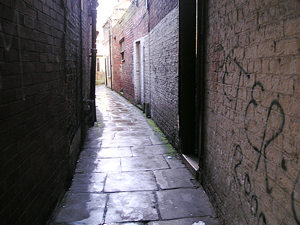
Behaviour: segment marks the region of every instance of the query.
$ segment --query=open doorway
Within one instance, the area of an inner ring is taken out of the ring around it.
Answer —
[[[134,55],[134,80],[135,100],[135,104],[141,107],[144,101],[143,97],[144,89],[144,74],[143,63],[144,65],[143,48],[142,43],[140,40],[135,42]]]
[[[197,174],[201,168],[201,161],[203,153],[204,139],[203,126],[204,116],[205,70],[205,44],[206,38],[205,34],[206,18],[205,12],[206,1],[195,0],[187,4],[184,0],[180,0],[179,3],[179,81],[179,110],[180,138],[181,152],[193,171]]]
[[[141,104],[141,56],[140,41],[138,41],[135,43],[136,53],[135,58],[136,56],[135,64],[136,82],[136,95],[136,104]]]

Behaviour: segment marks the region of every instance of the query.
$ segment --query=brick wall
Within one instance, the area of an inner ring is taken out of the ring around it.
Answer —
[[[1,172],[0,217],[3,224],[44,224],[48,217],[67,186],[72,174],[82,136],[84,115],[82,109],[82,99],[88,96],[89,91],[86,87],[89,83],[88,75],[90,66],[88,56],[90,46],[88,13],[89,1],[84,1],[84,8],[81,12],[81,1],[36,0],[0,1],[0,150]],[[79,20],[82,13],[82,22]],[[81,22],[83,28],[81,33]]]
[[[177,6],[171,11],[152,29],[147,38],[146,49],[146,55],[149,54],[149,59],[146,63],[146,71],[145,74],[148,79],[149,85],[147,89],[151,89],[148,92],[150,96],[151,116],[162,130],[170,142],[178,148],[179,144],[178,111],[178,39],[178,31],[179,23],[178,17],[179,13]],[[149,66],[150,72],[148,69]]]
[[[113,49],[112,53],[113,59],[113,88],[118,92],[122,89],[124,92],[124,96],[133,102],[140,104],[146,103],[150,103],[152,117],[164,132],[170,141],[178,147],[178,64],[178,1],[152,1],[147,5],[145,0],[139,2],[138,6],[132,4],[126,13],[114,27],[112,32],[113,42]],[[141,65],[140,72],[143,75],[137,75],[137,43],[139,43],[141,57],[140,61]],[[124,40],[125,46],[125,61],[121,63],[120,46],[120,40]],[[141,99],[139,103],[137,99],[139,95]],[[141,88],[143,93],[139,93]],[[137,77],[142,76],[142,78]]]
[[[134,65],[133,63],[134,41],[142,37],[147,34],[148,28],[148,15],[146,7],[144,1],[140,1],[138,6],[132,4],[124,15],[119,21],[113,28],[112,35],[112,42],[113,50],[112,48],[113,64],[113,85],[114,89],[118,92],[122,89],[125,97],[133,101],[134,101],[134,93],[133,70]],[[124,39],[124,44],[125,48],[124,55],[125,61],[123,62],[121,61],[120,48],[120,41]]]
[[[299,159],[300,141],[300,94],[299,90],[300,58],[300,4],[299,0],[253,1],[236,1],[210,0],[208,9],[207,96],[207,124],[206,131],[207,135],[204,165],[204,183],[216,205],[224,223],[234,225],[251,224],[300,224],[300,199],[299,195],[300,179]]]

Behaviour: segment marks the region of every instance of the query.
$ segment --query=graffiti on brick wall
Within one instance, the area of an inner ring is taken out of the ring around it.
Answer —
[[[233,175],[236,186],[236,187],[239,191],[238,196],[242,210],[243,216],[247,224],[249,224],[266,225],[267,223],[266,218],[264,213],[259,207],[259,201],[254,189],[252,183],[249,173],[241,171],[238,171],[242,169],[241,168],[244,158],[243,151],[240,145],[236,145],[234,149],[234,153],[233,157],[235,162],[233,171],[234,171]],[[251,212],[252,218],[248,218],[247,213],[245,213],[249,211]],[[247,201],[243,200],[247,198]]]
[[[234,149],[234,154],[233,156],[235,163],[233,167],[233,171],[234,171],[233,175],[236,186],[239,191],[238,196],[240,202],[239,203],[242,209],[243,216],[247,224],[267,225],[267,219],[264,213],[260,208],[260,201],[258,197],[255,193],[250,176],[247,172],[243,172],[241,167],[244,159],[242,148],[237,144]],[[291,210],[295,220],[296,224],[300,224],[300,220],[299,214],[300,210],[299,205],[299,196],[297,197],[298,192],[300,189],[300,170],[298,175],[293,185],[293,189],[291,193]],[[251,212],[252,218],[247,217],[247,212]],[[242,173],[244,175],[242,178]]]
[[[253,86],[251,92],[251,99],[247,106],[245,111],[244,124],[246,135],[248,142],[254,151],[258,153],[258,159],[256,165],[256,171],[260,164],[263,155],[264,168],[265,172],[265,184],[267,193],[272,193],[272,187],[270,187],[268,175],[267,150],[268,146],[282,133],[285,122],[285,115],[283,109],[281,105],[277,99],[272,100],[268,109],[267,115],[261,115],[265,118],[263,122],[264,126],[263,125],[262,136],[260,142],[260,146],[256,146],[249,136],[250,130],[249,128],[251,121],[250,117],[254,115],[249,116],[251,110],[254,114],[256,108],[259,107],[259,100],[254,97],[254,91],[258,88],[260,92],[264,93],[264,87],[260,82],[256,82]],[[274,114],[278,114],[273,116],[278,120],[278,127],[273,127],[270,119]],[[282,159],[282,163],[286,160]]]
[[[273,188],[270,183],[269,176],[267,152],[272,150],[268,148],[282,133],[285,123],[285,114],[283,108],[277,99],[272,100],[264,114],[259,113],[258,109],[261,103],[259,96],[262,96],[264,92],[264,85],[258,81],[253,86],[251,92],[251,98],[245,109],[244,126],[247,140],[253,151],[258,155],[255,170],[256,172],[259,168],[260,164],[263,163],[263,171],[265,178],[265,192],[271,195]],[[240,204],[243,209],[243,215],[248,224],[254,224],[255,220],[257,225],[267,224],[267,219],[264,213],[260,208],[259,201],[252,184],[252,179],[248,172],[243,172],[242,167],[244,156],[243,150],[240,145],[235,145],[233,157],[235,162],[233,168],[233,177],[236,185],[239,191]],[[300,224],[299,217],[299,197],[297,198],[297,192],[300,186],[300,171],[294,183],[292,192],[291,193],[291,209],[294,219],[297,224]],[[281,167],[284,171],[288,170],[285,159],[282,156],[281,163]],[[255,114],[259,114],[262,120],[256,121]],[[250,211],[253,218],[248,218],[246,212]],[[257,136],[257,132],[261,134],[259,140],[252,138]],[[247,198],[247,202],[243,200]],[[254,143],[260,143],[258,145]]]
[[[21,46],[20,29],[20,18],[19,14],[15,9],[12,18],[12,24],[15,24],[16,22],[17,27],[17,31],[18,51],[18,57],[20,72],[21,85],[22,99],[25,100],[24,85],[24,72],[23,63]],[[5,34],[4,27],[1,21],[0,23],[0,28],[1,40],[3,44],[4,48],[4,51],[7,52],[11,51],[12,46],[13,42],[13,36],[9,36]],[[0,89],[4,88],[3,87],[2,77],[1,70],[0,72]],[[12,34],[12,28],[13,30],[14,26],[12,26],[7,29],[11,29],[8,33]],[[14,4],[16,3],[15,1]]]
[[[257,171],[262,161],[265,179],[265,191],[268,195],[272,193],[273,188],[270,184],[269,179],[268,163],[267,156],[267,152],[272,150],[267,148],[279,137],[283,130],[285,123],[285,114],[283,108],[277,99],[273,99],[263,117],[262,127],[256,124],[256,128],[261,129],[261,140],[258,142],[259,146],[256,145],[254,139],[251,138],[251,130],[256,131],[258,130],[250,126],[252,121],[253,123],[251,112],[255,114],[255,109],[258,108],[261,101],[255,96],[254,92],[257,91],[263,93],[264,91],[264,87],[260,82],[256,82],[252,87],[251,98],[246,108],[245,113],[244,127],[248,143],[253,151],[258,155],[255,170]],[[243,151],[240,145],[235,145],[233,157],[235,162],[233,169],[233,177],[236,185],[239,190],[239,194],[240,204],[243,209],[243,215],[248,224],[254,224],[256,218],[258,225],[267,224],[267,219],[264,213],[260,208],[259,201],[252,184],[252,179],[248,172],[243,172],[241,167],[243,163],[244,157]],[[291,210],[296,224],[300,224],[299,217],[299,198],[296,194],[300,186],[299,178],[300,180],[300,171],[294,183],[292,192],[291,193]],[[281,167],[284,171],[288,170],[285,159],[281,158]],[[250,211],[253,218],[248,218],[246,212]],[[245,198],[249,201],[244,201]]]
[[[268,221],[262,206],[262,196],[258,196],[253,181],[257,182],[255,176],[256,171],[264,177],[264,193],[271,196],[276,184],[271,182],[270,176],[274,177],[274,172],[271,172],[268,157],[272,150],[271,144],[275,143],[282,133],[285,125],[286,116],[283,108],[279,101],[278,97],[272,98],[266,98],[263,84],[259,81],[255,81],[251,89],[251,96],[249,101],[244,110],[244,130],[247,138],[247,142],[250,146],[252,151],[256,156],[255,166],[253,171],[246,171],[245,167],[249,168],[245,160],[245,154],[242,148],[239,144],[235,145],[233,153],[234,164],[233,165],[233,179],[238,192],[239,203],[242,209],[243,217],[248,224],[266,225]],[[226,55],[223,45],[218,45],[214,51],[219,61],[217,67],[218,71],[214,72],[221,72],[222,78],[221,77],[223,93],[227,100],[234,103],[234,109],[236,110],[239,94],[242,75],[249,79],[250,75],[233,56],[233,51]],[[290,192],[290,207],[291,213],[294,217],[295,224],[300,224],[300,212],[298,191],[300,187],[300,171]],[[288,171],[287,160],[283,157],[279,159],[282,171]]]
[[[220,44],[215,48],[215,53],[220,55],[221,61],[217,67],[219,67],[217,69],[222,71],[222,76],[223,92],[229,102],[234,102],[234,108],[236,111],[239,96],[241,79],[243,75],[249,79],[250,78],[250,74],[245,70],[237,60],[237,59],[232,57],[232,51],[228,54],[225,53],[224,47]],[[238,77],[237,82],[237,83],[233,85],[235,86],[234,90],[235,94],[229,94],[229,89],[230,89],[232,85],[227,84],[227,79],[228,81],[229,76],[236,77],[234,76]],[[233,65],[234,65],[239,69],[234,71],[236,72],[229,72],[229,68]]]
[[[299,197],[298,195],[298,199],[296,195],[298,194],[299,196],[300,185],[300,170],[297,176],[296,180],[294,184],[293,189],[291,196],[291,204],[293,215],[295,220],[298,225],[300,224],[300,207],[297,207],[296,202],[297,200],[299,203]]]

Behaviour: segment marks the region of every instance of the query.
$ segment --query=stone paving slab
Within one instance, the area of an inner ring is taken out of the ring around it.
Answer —
[[[53,224],[58,223],[65,223],[86,224],[99,224],[103,222],[104,210],[106,202],[107,195],[103,194],[79,193],[67,193],[65,200],[62,202],[62,206],[58,212],[58,213]]]
[[[137,156],[154,155],[160,155],[168,153],[168,147],[167,149],[166,145],[153,145],[149,146],[137,147],[132,147],[132,150],[133,156]]]
[[[128,222],[130,223],[115,223],[103,224],[106,225],[144,225],[144,223],[134,223]]]
[[[98,139],[93,139],[95,140],[91,140],[86,142],[85,143],[83,147],[84,148],[95,148],[99,149],[100,148],[102,144],[102,140]]]
[[[85,140],[85,144],[89,144],[86,142],[92,141],[100,137],[101,135],[101,129],[97,127],[94,127],[90,128],[86,136]]]
[[[180,159],[175,156],[171,156],[170,158],[170,156],[165,154],[164,156],[167,162],[170,166],[170,167],[175,169],[176,168],[186,168],[185,164],[183,163],[181,159]]]
[[[98,158],[113,158],[128,157],[133,156],[132,152],[130,148],[130,147],[111,148],[108,148],[102,147],[100,151],[98,152],[97,157]]]
[[[145,191],[156,190],[158,189],[156,181],[153,172],[149,171],[139,171],[137,172],[132,172],[112,173],[108,174],[108,176],[106,182],[104,191],[107,192],[131,191]]]
[[[98,149],[89,148],[85,149],[84,148],[80,155],[80,159],[87,158],[95,159],[108,158],[112,158],[129,157],[133,156],[132,152],[130,147],[102,147]]]
[[[171,219],[188,217],[205,216],[211,216],[216,217],[213,209],[206,194],[205,193],[202,188],[198,189],[182,189],[159,191],[157,192],[159,209],[161,214],[162,219]]]
[[[193,177],[189,171],[185,168],[179,168],[177,169],[172,169],[160,170],[154,171],[155,176],[157,180],[157,182],[160,188],[165,189],[180,188],[184,188],[193,187],[193,182],[192,184],[191,179],[193,179]]]
[[[120,138],[116,139],[116,138],[112,140],[103,140],[101,146],[104,147],[113,147],[111,146],[118,147],[124,147],[137,146],[141,146],[150,145],[152,144],[149,138],[139,138],[135,137],[137,138]]]
[[[74,175],[72,182],[72,184],[69,190],[74,193],[75,192],[91,192],[96,193],[94,192],[101,193],[103,190],[104,186],[104,182],[107,176],[107,174],[103,173],[94,173],[86,174],[78,173]]]
[[[162,221],[154,221],[146,224],[149,225],[193,225],[191,224],[196,223],[200,221],[201,221],[205,223],[205,225],[218,225],[218,223],[217,219],[208,217],[197,217],[193,218],[187,218],[174,220]]]
[[[161,155],[154,155],[152,156],[145,156],[137,157],[123,158],[121,159],[122,171],[132,171],[147,170],[151,170],[164,169],[169,168],[169,166]]]
[[[87,158],[87,159],[83,161],[79,161],[77,165],[76,172],[76,173],[81,172],[97,172],[101,173],[112,172],[121,172],[121,169],[120,158],[101,159]]]
[[[150,137],[150,141],[151,139],[152,144],[157,145],[162,144],[162,142],[160,138],[155,135],[151,135]]]
[[[128,130],[130,131],[125,131],[117,132],[115,136],[116,138],[125,137],[129,138],[134,137],[142,137],[149,136],[149,132],[145,131],[134,131]]]
[[[156,208],[156,203],[155,196],[153,192],[125,192],[121,193],[114,193],[109,195],[109,199],[107,205],[107,211],[105,219],[105,223],[130,221],[131,222],[135,221],[156,220],[159,218],[157,209]]]

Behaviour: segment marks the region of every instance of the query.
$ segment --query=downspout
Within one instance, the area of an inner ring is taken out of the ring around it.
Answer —
[[[83,100],[84,96],[83,98],[83,77],[84,76],[83,71],[83,28],[82,23],[83,5],[83,0],[81,0],[80,2],[79,0],[80,18],[80,87],[80,98]],[[85,101],[81,101],[80,108],[80,112],[81,122],[80,127],[81,125],[81,141],[83,141],[83,137],[85,136],[85,119],[84,106],[84,102]]]
[[[92,35],[91,62],[90,84],[90,96],[91,112],[92,116],[90,125],[93,125],[96,120],[96,115],[95,96],[95,82],[96,76],[95,78],[96,70],[96,55],[97,51],[96,46],[96,39],[97,35],[96,28],[96,22],[97,12],[96,7],[97,9],[98,4],[97,0],[92,0],[92,6],[91,4],[92,10],[91,8],[92,26]]]
[[[107,78],[108,74],[107,67],[107,59],[105,56],[105,85],[107,88],[108,83],[107,85]]]
[[[197,173],[197,178],[202,182],[204,178],[203,175],[204,175],[203,171],[205,154],[206,153],[205,148],[205,124],[206,116],[205,112],[206,106],[205,97],[206,85],[205,81],[207,70],[206,71],[207,36],[208,11],[208,0],[204,0],[200,1],[198,0],[198,39],[198,48],[197,52],[199,57],[198,56],[197,62],[199,66],[198,68],[199,74],[198,73],[200,87],[198,90],[198,95],[200,100],[199,119],[200,125],[199,129],[200,137],[199,150],[200,148],[199,159],[199,169]]]
[[[109,64],[110,70],[111,80],[110,78],[111,86],[111,91],[113,88],[113,75],[112,60],[112,48],[111,31],[112,27],[111,29],[111,21],[109,21]]]
[[[152,84],[151,67],[151,55],[150,51],[151,45],[150,41],[151,41],[150,33],[151,29],[150,25],[151,17],[150,4],[150,0],[146,0],[147,2],[148,20],[148,52],[149,68],[150,86],[150,96],[149,103],[146,103],[144,108],[145,110],[146,117],[151,118],[151,114],[152,92]]]

